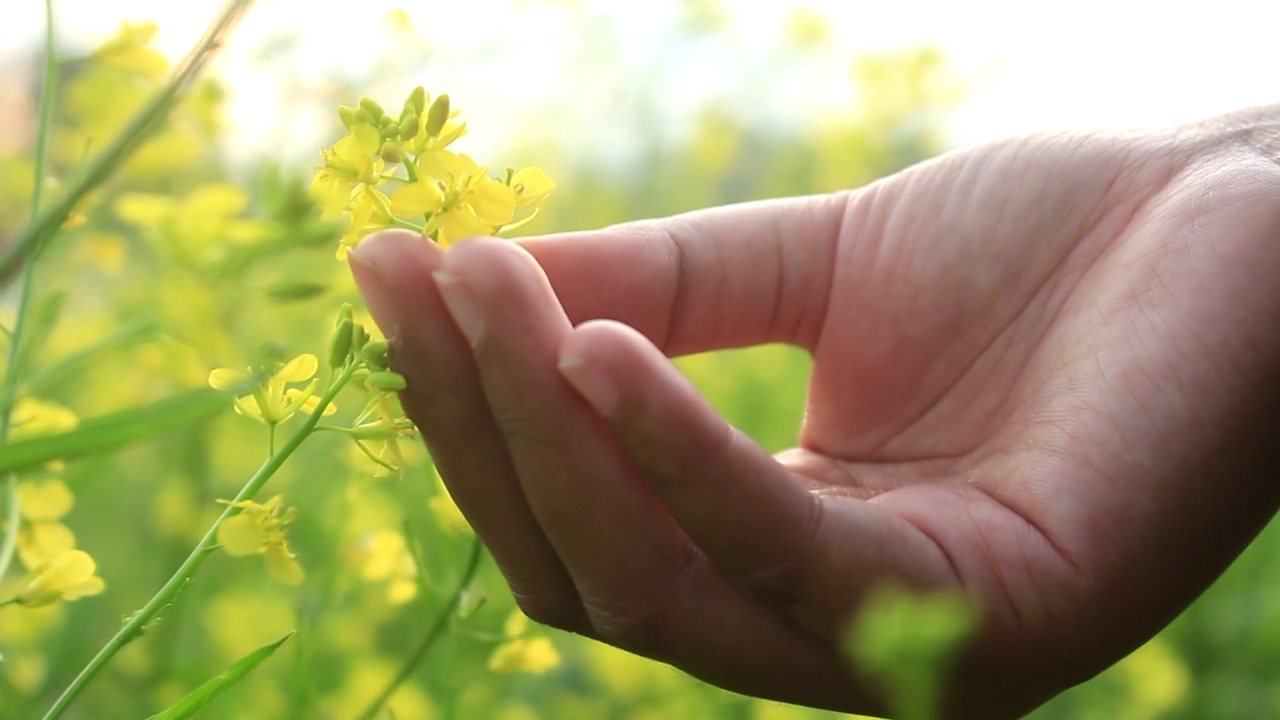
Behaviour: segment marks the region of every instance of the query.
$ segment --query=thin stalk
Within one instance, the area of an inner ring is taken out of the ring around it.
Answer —
[[[399,687],[408,679],[427,656],[449,625],[461,601],[463,595],[477,572],[482,553],[483,546],[478,537],[473,540],[465,569],[457,586],[444,607],[419,644],[407,659],[398,673],[358,717],[358,720],[373,720]]]
[[[145,625],[167,606],[174,602],[204,560],[215,548],[217,531],[227,519],[242,511],[229,504],[176,571],[142,608],[131,616],[127,622],[99,651],[68,686],[44,716],[44,720],[54,720],[62,716],[73,700],[122,648],[142,633]],[[279,452],[269,458],[238,492],[232,502],[252,499],[266,482],[313,432],[324,410],[351,378],[358,366],[353,364],[328,388],[315,409],[305,420],[303,424],[282,446]]]
[[[156,93],[147,104],[84,171],[78,181],[50,208],[38,216],[33,215],[27,226],[11,241],[0,255],[0,277],[6,276],[27,255],[56,232],[79,202],[90,192],[103,182],[136,151],[155,123],[165,116],[223,42],[231,30],[251,4],[253,0],[228,0],[200,40],[178,67],[166,86]]]
[[[34,174],[29,216],[34,220],[40,208],[45,180],[49,137],[52,124],[59,68],[56,52],[56,37],[53,0],[45,0],[46,28],[44,43],[45,64],[34,159]],[[45,243],[35,243],[23,271],[14,326],[9,336],[9,344],[3,384],[0,388],[0,442],[7,440],[12,422],[12,412],[17,392],[21,341],[23,337],[32,293],[35,262]],[[16,473],[9,473],[6,478],[7,528],[0,546],[0,581],[6,576],[14,556],[21,517],[21,504],[18,492],[18,481]]]

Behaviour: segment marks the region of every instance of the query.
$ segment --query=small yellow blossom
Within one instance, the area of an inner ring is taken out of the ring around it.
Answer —
[[[468,155],[443,151],[418,158],[418,182],[409,183],[391,196],[391,210],[394,215],[413,218],[426,218],[425,232],[434,236],[439,244],[446,246],[470,236],[491,234],[512,221],[516,204],[516,192],[504,183],[487,176],[485,168],[479,167]]]
[[[312,185],[312,193],[323,201],[323,213],[325,217],[333,217],[346,208],[357,185],[375,186],[380,183],[383,163],[377,156],[382,144],[382,136],[378,129],[366,123],[353,125],[348,135],[329,149],[322,151],[323,165],[318,169]]]
[[[74,497],[63,481],[55,477],[22,480],[18,485],[19,508],[23,521],[17,537],[17,548],[18,556],[23,565],[30,569],[39,566],[62,552],[74,549],[76,545],[75,537],[71,530],[59,521],[72,509]]]
[[[242,510],[240,514],[230,517],[219,526],[217,540],[224,550],[232,556],[245,556],[262,553],[268,570],[277,580],[290,585],[300,584],[304,576],[303,571],[287,543],[285,526],[292,522],[294,515],[293,508],[284,509],[282,496],[278,495],[262,504],[247,500],[238,502],[219,500],[220,502]]]
[[[511,186],[515,195],[515,207],[526,207],[539,203],[549,195],[555,188],[556,184],[542,168],[532,166],[521,169],[513,174],[511,181]]]
[[[514,672],[543,673],[557,666],[560,662],[560,657],[550,639],[544,636],[528,636],[528,618],[517,608],[505,623],[504,630],[509,639],[494,650],[488,661],[488,666],[491,671],[505,673]]]
[[[360,572],[364,579],[377,582],[387,581],[386,596],[388,602],[393,605],[403,604],[414,598],[418,591],[418,570],[402,534],[394,531],[379,531],[362,539],[360,549],[362,557]]]
[[[120,69],[132,72],[154,79],[162,77],[168,68],[168,62],[164,55],[150,46],[158,28],[154,22],[132,23],[125,21],[117,34],[96,49],[91,56],[94,62],[102,66]]]
[[[18,496],[23,517],[32,521],[44,521],[59,520],[71,510],[74,500],[72,493],[61,479],[54,477],[49,478],[24,480],[18,484]]]
[[[283,422],[300,410],[309,414],[318,406],[319,399],[315,394],[319,379],[312,379],[318,368],[318,359],[312,354],[302,354],[285,363],[278,364],[274,373],[249,394],[237,397],[235,404],[236,411],[242,415],[273,425]],[[217,368],[210,373],[208,382],[214,389],[231,390],[240,386],[252,376],[252,370],[239,371],[226,368]],[[302,390],[286,387],[292,383],[299,383],[311,380]],[[331,402],[324,410],[325,416],[336,412],[336,406]]]
[[[103,580],[96,575],[96,564],[92,557],[80,550],[67,550],[56,555],[30,571],[19,587],[16,597],[18,604],[29,607],[37,607],[50,604],[59,600],[71,601],[101,593],[105,587]]]
[[[16,404],[13,411],[10,439],[14,440],[66,432],[75,429],[78,424],[78,418],[75,413],[57,404],[32,397],[22,397]]]
[[[383,477],[402,470],[404,466],[404,454],[399,442],[399,438],[411,436],[414,432],[414,424],[395,409],[393,394],[386,392],[376,392],[373,398],[356,419],[349,433],[361,451],[377,465],[374,477]]]

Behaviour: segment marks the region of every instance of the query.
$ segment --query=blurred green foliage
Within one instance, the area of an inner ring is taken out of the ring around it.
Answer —
[[[245,366],[309,351],[323,356],[334,307],[357,300],[345,267],[333,260],[336,235],[304,192],[310,168],[261,162],[247,175],[225,165],[222,86],[205,81],[128,166],[82,208],[83,222],[62,232],[38,270],[38,303],[57,298],[56,321],[32,364],[47,369],[75,357],[74,371],[26,388],[85,417],[139,406],[203,384],[211,368]],[[441,487],[422,452],[415,453],[402,479],[376,477],[376,468],[349,446],[323,436],[307,444],[270,485],[299,509],[289,537],[308,575],[299,589],[278,585],[257,562],[214,556],[163,618],[123,652],[73,709],[76,718],[144,717],[158,712],[254,650],[294,630],[299,634],[200,715],[205,718],[352,718],[397,671],[457,582],[470,539],[441,518]],[[749,82],[756,105],[716,98],[703,103],[674,132],[654,132],[668,116],[662,81],[676,69],[658,64],[628,87],[628,110],[613,131],[633,142],[624,163],[577,154],[526,110],[529,127],[505,148],[506,160],[546,166],[560,186],[532,231],[589,228],[731,202],[856,187],[945,150],[944,121],[965,91],[940,54],[927,48],[868,57],[834,47],[821,17],[799,10],[782,31],[785,40]],[[105,639],[168,577],[228,498],[267,454],[263,427],[227,412],[114,453],[68,462],[63,476],[76,502],[65,522],[98,561],[108,592],[98,597],[36,609],[0,607],[0,719],[36,717]],[[487,658],[508,639],[513,604],[497,571],[486,561],[464,601],[467,611],[391,703],[395,718],[560,718],[797,720],[835,715],[735,696],[701,684],[668,667],[565,634],[548,632],[563,661],[542,673],[492,672]],[[1035,712],[1034,718],[1280,718],[1280,531],[1272,527],[1196,605],[1156,639],[1106,673]],[[678,364],[729,419],[773,451],[792,445],[802,415],[809,358],[794,348],[765,347],[684,357]],[[58,111],[53,176],[66,180],[157,84],[151,68],[99,58],[69,66]],[[761,109],[788,90],[790,63],[841,63],[855,92],[851,105],[778,125]],[[24,224],[32,167],[28,147],[0,159],[0,238]],[[688,2],[672,35],[687,44],[714,42],[732,22],[732,13],[715,2]],[[576,31],[601,37],[626,31],[585,12]],[[408,549],[420,557],[422,573],[392,571]],[[378,72],[398,68],[394,51],[367,63]],[[345,85],[333,90],[335,106],[365,92]],[[443,63],[425,50],[418,61]]]

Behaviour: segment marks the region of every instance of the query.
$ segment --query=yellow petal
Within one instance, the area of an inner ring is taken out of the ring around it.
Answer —
[[[219,528],[217,534],[217,540],[222,547],[230,556],[245,556],[258,553],[262,549],[264,538],[264,532],[262,526],[251,514],[246,512],[227,519]]]
[[[295,556],[283,542],[267,544],[265,555],[265,561],[269,572],[280,582],[290,585],[298,585],[304,580],[304,573]]]
[[[521,169],[513,175],[511,185],[515,193],[515,203],[517,207],[523,207],[538,203],[543,199],[557,186],[544,169],[534,166]]]
[[[217,368],[210,372],[208,379],[209,385],[215,389],[222,390],[230,390],[235,388],[245,382],[252,374],[247,371],[239,371],[228,368]]]
[[[517,637],[522,635],[528,630],[528,617],[521,611],[517,609],[508,616],[504,624],[504,634],[509,637]]]
[[[395,216],[407,218],[416,218],[440,209],[444,199],[444,195],[434,181],[428,179],[421,182],[410,183],[393,193],[390,200],[391,213]]]
[[[400,605],[408,602],[417,596],[418,589],[418,585],[414,580],[406,578],[402,578],[392,581],[387,588],[387,601],[393,605]]]
[[[31,521],[52,521],[61,518],[70,511],[74,503],[74,497],[63,481],[55,478],[40,480],[28,480],[18,484],[18,495],[22,516]]]
[[[85,597],[97,595],[103,592],[105,588],[105,583],[101,577],[96,576],[92,576],[80,582],[71,584],[63,590],[63,599],[69,601],[76,600]]]
[[[82,596],[86,586],[91,584],[96,571],[96,562],[85,552],[78,550],[69,550],[58,554],[29,574],[18,591],[17,597],[19,604],[30,607],[36,607],[54,602],[68,594],[76,595],[66,599],[75,599]]]
[[[312,393],[307,396],[301,404],[299,409],[304,413],[309,415],[314,412],[320,401],[320,397]],[[337,412],[337,404],[331,401],[325,408],[323,412],[323,416],[328,416]],[[286,392],[286,397],[291,400],[295,400],[302,395],[301,391],[295,389],[291,389]]]
[[[300,382],[311,378],[316,372],[318,368],[318,361],[315,355],[307,353],[297,356],[284,365],[273,377],[273,381],[286,382]]]
[[[515,207],[515,194],[512,188],[499,181],[487,179],[482,180],[467,198],[468,203],[481,221],[491,226],[500,226],[511,221]]]
[[[490,234],[494,231],[492,227],[482,222],[465,207],[460,207],[452,211],[437,216],[439,229],[438,242],[443,247],[447,247],[458,241],[471,237]]]
[[[19,559],[26,568],[35,568],[61,553],[75,548],[76,540],[72,531],[61,523],[53,521],[28,523],[20,532],[17,541],[17,548]]]

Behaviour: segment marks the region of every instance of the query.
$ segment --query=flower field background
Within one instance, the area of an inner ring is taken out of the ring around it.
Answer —
[[[657,663],[528,623],[447,496],[419,442],[398,418],[373,326],[336,251],[359,240],[313,181],[322,153],[353,131],[336,109],[370,96],[394,114],[418,84],[430,91],[412,116],[426,138],[451,134],[440,117],[431,135],[430,100],[491,79],[431,50],[431,26],[415,27],[400,13],[387,18],[388,34],[350,76],[317,89],[307,101],[331,107],[309,160],[235,156],[226,118],[228,84],[215,70],[198,79],[132,155],[76,205],[36,258],[18,351],[9,353],[4,408],[13,424],[0,456],[21,511],[0,529],[13,542],[12,560],[0,568],[0,720],[43,718],[96,654],[161,589],[228,507],[234,507],[194,572],[56,715],[71,718],[148,718],[231,668],[249,671],[199,711],[200,718],[496,718],[727,718],[785,720],[836,715],[733,696]],[[685,2],[669,48],[618,92],[624,106],[581,132],[628,138],[627,152],[597,155],[579,150],[565,121],[590,122],[571,96],[505,109],[520,119],[509,138],[458,136],[449,150],[472,153],[518,210],[523,205],[508,168],[542,168],[555,185],[521,235],[595,227],[731,202],[855,187],[945,151],[947,115],[964,102],[965,84],[933,49],[869,55],[834,46],[823,17],[799,9],[740,83],[750,101],[717,94],[672,111],[668,94],[681,72],[680,53],[734,47],[733,17],[709,2]],[[1272,527],[1196,605],[1156,639],[1106,673],[1035,712],[1034,718],[1280,718],[1280,538]],[[0,247],[28,234],[37,186],[46,209],[77,181],[175,71],[152,45],[157,28],[139,20],[96,49],[57,45],[57,84],[31,79],[31,115],[12,122],[33,129],[0,149]],[[681,358],[679,365],[729,419],[774,451],[792,445],[804,400],[807,357],[792,348],[770,347]],[[820,114],[787,118],[781,99],[817,64],[844,68],[853,101]],[[250,501],[229,502],[326,396],[329,379],[349,370],[356,378],[315,421],[334,430],[311,433]],[[96,421],[132,412],[131,437],[24,465],[5,465],[6,452],[42,437],[105,437]],[[627,30],[606,14],[570,10],[563,16],[593,65],[624,62],[599,48]],[[442,199],[403,195],[398,203],[448,233]],[[10,263],[4,327],[13,334],[24,279]],[[372,334],[334,362],[334,341],[361,325]],[[45,133],[35,112],[47,87],[54,91]],[[464,105],[451,123],[475,117]]]

